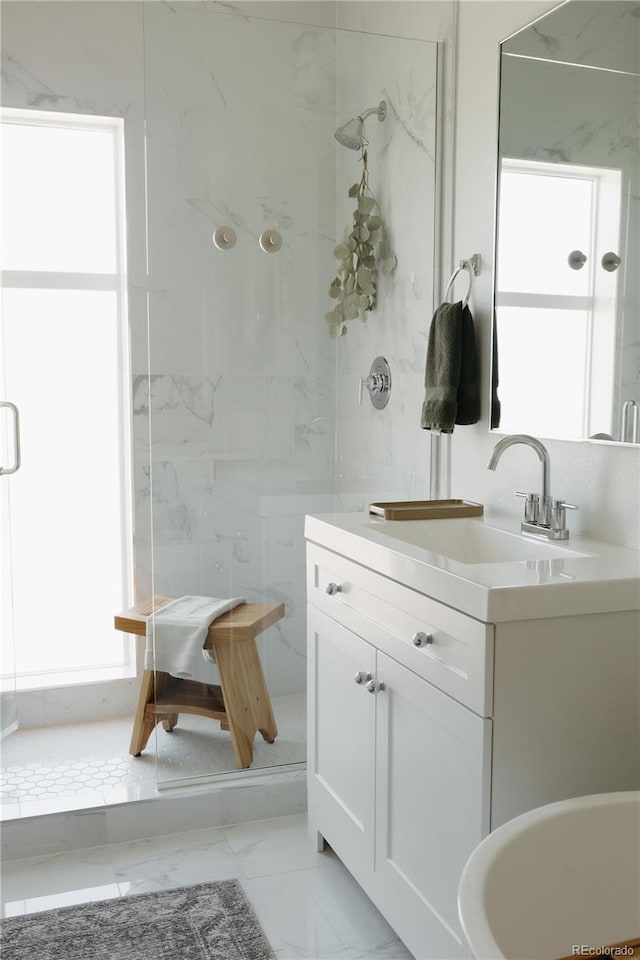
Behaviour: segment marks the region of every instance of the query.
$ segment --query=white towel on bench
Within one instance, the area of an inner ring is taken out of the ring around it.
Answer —
[[[185,596],[170,602],[147,619],[146,632],[145,669],[162,671],[179,678],[196,680],[204,683],[215,684],[220,682],[212,651],[203,649],[210,624],[224,613],[245,602],[244,598],[239,597],[228,599],[194,596]]]

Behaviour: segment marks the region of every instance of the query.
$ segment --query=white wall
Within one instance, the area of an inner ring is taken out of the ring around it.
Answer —
[[[489,384],[495,187],[496,179],[499,42],[555,5],[551,2],[463,0],[458,5],[458,24],[454,179],[455,199],[453,215],[454,261],[478,252],[482,258],[482,274],[476,281],[472,304],[482,355],[483,383]],[[553,494],[579,506],[581,512],[569,514],[569,525],[574,531],[608,542],[636,548],[640,547],[638,492],[640,488],[640,449],[603,443],[547,441],[551,457]],[[530,450],[514,448],[506,454],[494,474],[485,468],[497,435],[488,434],[488,392],[485,388],[481,423],[473,426],[457,427],[452,439],[452,495],[468,497],[483,502],[487,510],[517,518],[521,513],[521,501],[514,497],[515,489],[536,489],[539,482],[539,462]],[[544,377],[544,355],[539,356],[542,384]]]

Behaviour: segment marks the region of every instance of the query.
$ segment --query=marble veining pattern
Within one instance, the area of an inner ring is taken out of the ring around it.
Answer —
[[[151,487],[144,481],[138,491],[139,504],[152,495],[155,591],[244,595],[249,600],[285,600],[286,617],[258,640],[268,688],[274,696],[301,693],[305,684],[304,574],[292,536],[281,534],[278,523],[286,527],[293,509],[286,502],[296,485],[295,459],[309,463],[303,475],[312,479],[316,463],[327,480],[320,493],[331,492],[333,444],[321,430],[306,427],[319,417],[332,418],[334,402],[334,347],[326,341],[317,305],[330,263],[334,222],[334,177],[327,173],[334,153],[335,89],[335,32],[288,24],[249,20],[241,16],[211,17],[211,7],[169,10],[164,4],[144,5],[146,43],[150,269],[154,292],[150,301],[151,377],[148,412],[142,391],[138,416],[151,422]],[[232,251],[220,252],[211,244],[211,233],[221,224],[233,225],[239,239]],[[284,244],[279,254],[267,256],[258,248],[258,235],[267,227],[280,230]],[[296,503],[298,536],[304,511],[316,509],[312,493]]]
[[[380,278],[377,305],[364,324],[351,323],[347,334],[337,342],[337,404],[341,414],[338,429],[338,491],[343,494],[361,484],[362,504],[385,493],[395,498],[408,497],[412,489],[428,490],[429,435],[419,427],[427,338],[434,302],[434,206],[436,111],[435,83],[437,52],[435,44],[369,36],[357,44],[350,34],[338,39],[339,88],[342,93],[339,119],[344,120],[385,97],[388,104],[387,119],[381,124],[371,117],[367,124],[370,186],[378,201],[398,264],[392,275]],[[362,405],[358,405],[357,379],[366,376],[376,355],[383,355],[391,366],[392,392],[387,408],[377,411],[365,395]],[[351,221],[352,201],[347,198],[348,186],[360,177],[357,153],[344,149],[338,153],[338,204],[339,232]]]
[[[563,10],[555,10],[551,20],[545,20],[507,41],[509,50],[523,56],[547,58],[564,62],[608,69],[621,70],[638,75],[638,23],[640,16],[640,7],[635,0],[589,0],[589,2],[575,3]]]
[[[86,850],[9,862],[3,864],[2,909],[5,917],[69,904],[121,897],[220,879],[238,877],[279,960],[357,960],[411,960],[411,956],[332,851],[316,854],[307,840],[305,815],[299,815],[156,837],[147,840],[109,844]]]

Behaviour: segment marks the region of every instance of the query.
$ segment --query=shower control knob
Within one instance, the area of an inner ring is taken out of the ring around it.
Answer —
[[[355,675],[354,680],[356,684],[361,685],[366,683],[372,679],[371,673],[360,671]]]
[[[342,591],[342,586],[333,582],[329,582],[326,587],[325,590],[328,595],[332,596]]]
[[[383,409],[387,404],[389,399],[391,388],[391,373],[389,365],[384,357],[380,356],[373,361],[367,378],[359,378],[359,404],[362,404],[365,387],[367,389],[372,405],[377,409]]]
[[[419,631],[414,634],[412,638],[412,642],[414,646],[418,647],[422,647],[433,643],[433,635],[422,631]]]

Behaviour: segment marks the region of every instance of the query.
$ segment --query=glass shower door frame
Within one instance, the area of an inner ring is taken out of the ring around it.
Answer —
[[[12,554],[11,548],[12,542],[10,512],[10,476],[18,471],[20,466],[19,412],[16,406],[9,401],[3,399],[0,403],[0,414],[2,418],[3,439],[0,451],[0,612],[1,631],[0,729],[0,739],[4,739],[18,728],[18,719],[15,662],[15,641],[13,611]],[[2,396],[4,396],[4,366],[0,371],[2,382]]]

